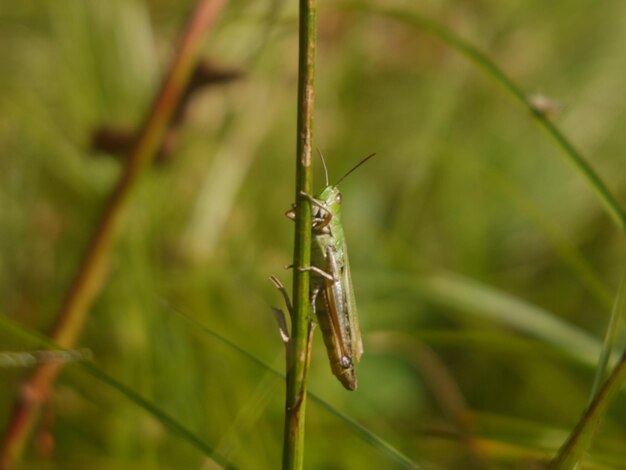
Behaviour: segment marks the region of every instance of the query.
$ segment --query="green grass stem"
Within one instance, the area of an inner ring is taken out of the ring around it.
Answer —
[[[576,467],[584,455],[588,448],[604,414],[608,406],[623,385],[626,378],[626,351],[583,414],[567,440],[550,464],[550,470],[571,470]]]
[[[286,363],[286,392],[283,461],[283,469],[299,469],[303,468],[305,415],[306,403],[306,379],[309,360],[310,311],[309,274],[299,268],[310,266],[311,242],[311,209],[309,201],[301,196],[301,193],[310,193],[312,185],[311,160],[313,143],[314,101],[314,87],[317,23],[315,0],[301,0],[299,14],[299,54],[297,112],[297,150],[296,154],[295,189],[296,212],[293,266],[293,298],[294,310],[292,315],[290,340],[287,344]]]
[[[605,410],[613,396],[617,393],[626,377],[626,351],[609,378],[605,381],[608,366],[613,351],[621,317],[626,303],[626,270],[621,281],[612,311],[596,370],[588,407],[577,425],[550,465],[553,470],[568,470],[580,468],[585,453],[591,443],[594,433]]]
[[[590,397],[590,402],[595,398],[601,385],[605,379],[609,365],[609,362],[613,352],[616,338],[619,330],[619,325],[626,306],[626,270],[622,276],[609,321],[597,367]]]

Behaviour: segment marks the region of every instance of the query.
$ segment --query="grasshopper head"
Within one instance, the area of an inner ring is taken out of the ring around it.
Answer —
[[[318,219],[318,222],[323,221],[322,225],[316,225],[320,228],[324,228],[328,223],[332,217],[338,215],[340,212],[342,197],[340,192],[337,186],[327,186],[314,198],[321,204],[317,205],[314,205],[312,214],[314,219]]]
[[[337,186],[329,185],[322,190],[316,198],[317,199],[330,209],[330,211],[334,213],[341,205],[342,200],[342,196]]]

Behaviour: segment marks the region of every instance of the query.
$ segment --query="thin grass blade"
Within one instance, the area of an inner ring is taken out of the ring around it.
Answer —
[[[83,361],[73,363],[85,372],[101,382],[114,389],[124,396],[136,405],[144,410],[188,443],[224,468],[234,468],[229,463],[214,453],[213,447],[156,405],[90,363]],[[65,351],[40,333],[20,325],[9,319],[4,315],[0,315],[0,327],[25,341],[44,347],[59,351]]]
[[[529,110],[534,118],[563,150],[568,159],[590,187],[607,213],[622,232],[626,233],[626,213],[603,180],[591,166],[585,158],[555,124],[551,121],[546,113],[538,111],[536,105],[526,92],[516,83],[492,60],[475,46],[450,30],[430,19],[405,9],[382,7],[362,2],[347,2],[341,4],[341,8],[359,12],[372,14],[392,19],[426,32],[436,37],[461,54],[499,84]]]
[[[308,391],[308,397],[330,413],[349,425],[357,435],[370,444],[381,451],[393,461],[405,468],[410,469],[419,469],[421,466],[376,434],[343,413],[312,392]],[[169,304],[166,300],[160,299],[162,304],[166,306],[168,310],[182,318],[193,327],[226,345],[248,359],[255,364],[279,378],[284,380],[286,376],[235,343],[219,334],[187,314]]]

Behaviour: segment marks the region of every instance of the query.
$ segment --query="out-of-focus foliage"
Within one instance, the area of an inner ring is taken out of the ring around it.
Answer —
[[[612,300],[624,265],[624,241],[580,176],[522,108],[464,58],[434,38],[387,19],[337,10],[335,1],[320,4],[317,85],[316,144],[326,156],[332,181],[373,150],[379,155],[343,183],[346,230],[365,346],[357,392],[347,393],[330,373],[321,339],[316,337],[309,383],[312,391],[419,463],[440,468],[531,468],[533,459],[551,454],[563,441],[586,405]],[[297,1],[230,2],[203,53],[215,63],[243,69],[243,80],[205,90],[191,103],[170,160],[149,170],[134,194],[111,259],[108,283],[92,310],[79,346],[91,349],[95,364],[190,427],[239,468],[276,468],[281,460],[283,382],[233,349],[183,320],[175,311],[183,311],[276,368],[283,368],[283,347],[269,307],[282,301],[267,279],[273,273],[287,281],[294,230],[283,214],[293,199],[297,54]],[[138,127],[155,91],[191,2],[124,0],[30,0],[0,4],[0,292],[2,314],[43,332],[49,329],[107,195],[119,173],[120,161],[89,150],[90,135],[102,124]],[[540,93],[559,103],[554,119],[626,206],[623,130],[626,126],[626,5],[623,1],[449,1],[435,2],[380,2],[428,16],[473,42],[530,93]],[[27,468],[146,468],[198,468],[205,458],[127,399],[69,366],[60,378],[26,454]],[[339,417],[312,401],[307,409],[306,460],[308,468],[391,468],[396,464]],[[619,468],[624,459],[626,405],[617,399],[592,447],[593,463]],[[0,368],[0,423],[6,423],[24,368]],[[33,348],[0,330],[0,352]]]

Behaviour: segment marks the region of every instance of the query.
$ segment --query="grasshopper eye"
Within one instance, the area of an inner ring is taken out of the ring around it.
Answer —
[[[342,356],[340,360],[341,366],[344,368],[349,368],[352,364],[352,362],[350,358],[346,356]]]
[[[338,193],[335,198],[335,200],[337,203],[341,203],[342,202],[342,198],[341,193]]]

